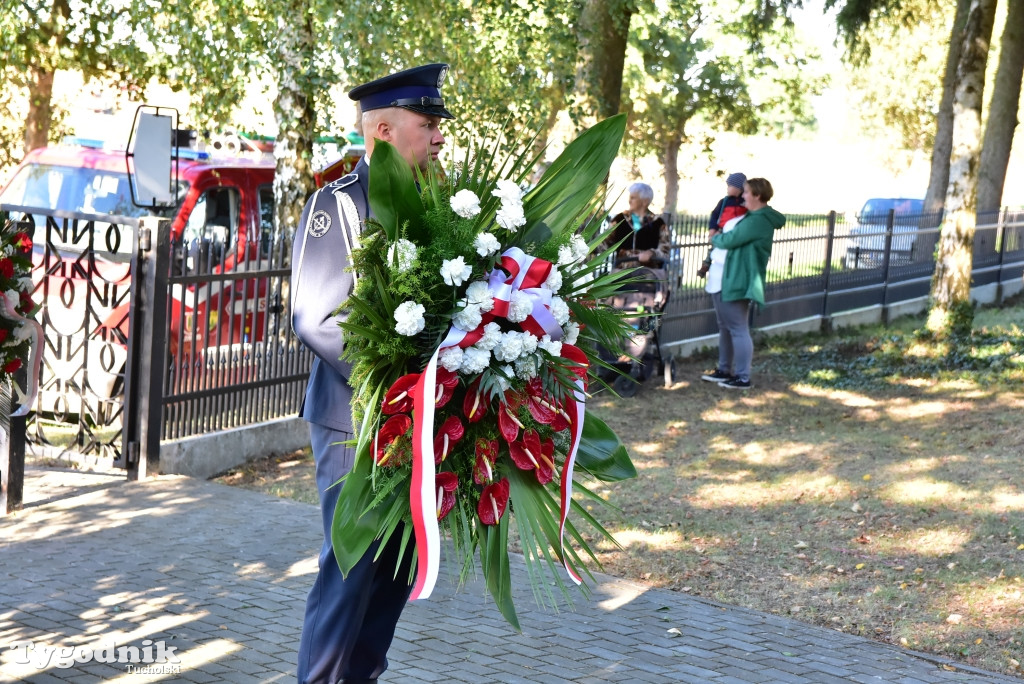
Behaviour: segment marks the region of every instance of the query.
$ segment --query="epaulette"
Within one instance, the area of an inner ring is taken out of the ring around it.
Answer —
[[[355,183],[358,181],[358,175],[354,173],[350,173],[326,185],[325,188],[335,192]]]

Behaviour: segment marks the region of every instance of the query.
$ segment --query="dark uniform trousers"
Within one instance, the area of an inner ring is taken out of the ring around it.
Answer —
[[[297,673],[299,684],[336,684],[340,682],[373,682],[387,667],[387,652],[402,610],[410,594],[408,560],[395,573],[398,539],[375,562],[376,546],[343,579],[332,550],[331,527],[341,486],[335,483],[353,467],[354,451],[339,443],[351,438],[349,363],[342,360],[343,342],[335,309],[351,292],[354,276],[347,270],[349,248],[358,236],[358,223],[368,215],[368,167],[364,158],[350,175],[327,186],[307,202],[296,238],[292,268],[293,302],[292,322],[297,336],[316,356],[300,415],[309,423],[321,506],[324,541],[319,558],[319,572],[308,598],[299,650]],[[358,216],[347,221],[339,210],[338,192],[346,193],[353,201]]]
[[[408,552],[395,577],[399,534],[394,535],[383,554],[375,561],[376,545],[367,552],[344,580],[334,557],[331,536],[333,514],[342,486],[334,483],[352,468],[355,450],[337,443],[352,438],[351,434],[310,423],[312,448],[316,458],[316,481],[320,496],[325,538],[319,558],[319,572],[308,598],[299,652],[298,679],[299,683],[373,682],[388,666],[386,655],[392,641],[396,625],[410,593]]]

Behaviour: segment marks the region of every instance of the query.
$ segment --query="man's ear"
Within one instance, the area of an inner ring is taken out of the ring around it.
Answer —
[[[374,137],[391,143],[393,137],[392,132],[392,128],[389,121],[385,119],[380,119],[377,123],[374,132],[375,132]]]

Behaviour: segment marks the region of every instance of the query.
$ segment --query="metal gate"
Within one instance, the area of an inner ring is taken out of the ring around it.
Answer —
[[[158,460],[160,442],[296,415],[312,361],[311,353],[300,345],[290,330],[287,304],[291,240],[286,236],[260,236],[256,242],[237,244],[171,241],[170,220],[151,217],[140,219],[59,212],[8,206],[5,230],[22,230],[34,238],[32,299],[41,307],[36,317],[44,331],[39,394],[26,426],[26,448],[34,457],[83,460],[124,466],[133,477],[145,474],[146,462]]]

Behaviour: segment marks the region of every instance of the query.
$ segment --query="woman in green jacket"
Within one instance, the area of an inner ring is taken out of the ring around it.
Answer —
[[[785,224],[785,216],[767,205],[773,195],[772,185],[765,178],[751,178],[744,184],[743,199],[748,212],[729,233],[713,230],[711,240],[714,247],[728,250],[725,260],[721,292],[714,295],[721,298],[716,304],[720,314],[720,342],[732,347],[732,368],[719,368],[707,377],[712,377],[723,387],[734,389],[747,389],[751,387],[750,375],[753,352],[753,343],[749,328],[749,314],[752,301],[763,307],[767,264],[771,254],[774,232]]]

